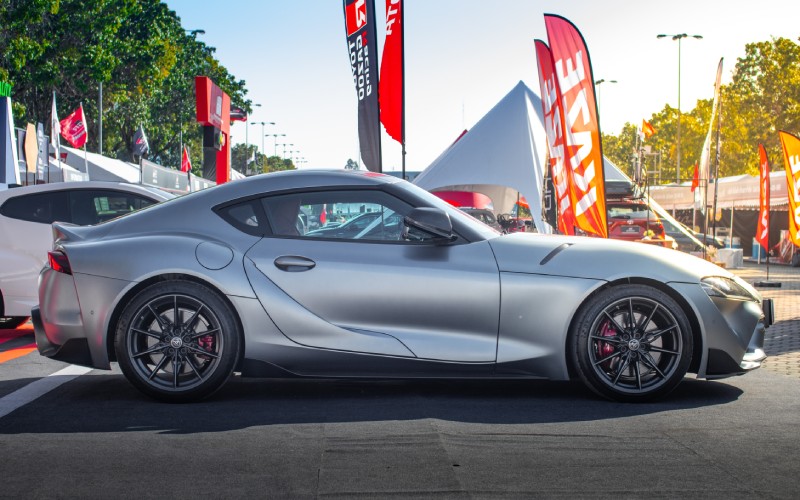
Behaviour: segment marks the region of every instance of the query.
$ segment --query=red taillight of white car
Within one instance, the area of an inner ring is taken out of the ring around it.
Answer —
[[[48,264],[54,271],[70,275],[72,274],[70,265],[68,257],[61,251],[49,251],[48,254]]]

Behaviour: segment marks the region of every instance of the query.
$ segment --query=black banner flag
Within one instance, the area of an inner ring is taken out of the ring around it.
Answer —
[[[378,56],[374,0],[343,0],[348,51],[355,86],[358,98],[358,123],[361,158],[368,170],[376,172],[382,172],[380,133],[380,119],[378,95]]]

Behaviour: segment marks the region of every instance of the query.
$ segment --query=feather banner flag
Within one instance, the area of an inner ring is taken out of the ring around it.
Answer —
[[[693,194],[699,185],[699,166],[697,162],[695,162],[694,167],[693,177],[690,190]]]
[[[575,222],[570,199],[570,173],[565,160],[565,146],[563,109],[561,105],[562,97],[555,76],[551,51],[543,40],[534,40],[536,52],[544,120],[550,164],[550,175],[555,191],[558,230],[563,234],[574,235]]]
[[[760,169],[760,192],[759,215],[755,237],[764,249],[769,249],[769,224],[770,202],[770,167],[767,154],[763,144],[759,144]]]
[[[58,117],[56,103],[56,95],[54,90],[53,92],[52,106],[51,113],[51,127],[50,142],[56,153],[57,160],[59,155],[58,153],[60,146],[60,142],[61,126]]]
[[[81,105],[64,119],[60,121],[61,134],[74,148],[80,148],[84,146],[88,137],[85,116]]]
[[[787,182],[789,206],[789,229],[791,240],[795,245],[800,246],[800,138],[797,137],[787,132],[779,131],[779,134],[783,149],[783,154],[787,177]]]
[[[403,0],[386,0],[386,33],[380,69],[379,85],[380,119],[388,135],[393,139],[402,144],[404,143],[404,118],[403,114],[404,106],[404,37],[403,14]]]
[[[378,95],[378,75],[377,28],[375,18],[374,0],[343,0],[347,44],[352,75],[358,99],[358,129],[361,158],[368,170],[375,172],[382,172],[380,122],[380,113]]]
[[[554,70],[563,98],[563,107],[565,138],[565,156],[571,172],[571,201],[577,226],[585,232],[603,237],[608,237],[603,159],[593,75],[588,50],[581,34],[571,22],[557,15],[544,14],[545,23],[554,64]]]

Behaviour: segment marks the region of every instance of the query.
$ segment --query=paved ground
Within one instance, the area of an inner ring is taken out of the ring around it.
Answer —
[[[743,268],[729,269],[750,283],[762,282],[781,283],[780,288],[766,287],[757,287],[763,296],[774,300],[775,312],[775,324],[768,328],[765,340],[765,350],[769,357],[762,368],[771,371],[800,378],[800,268],[774,264],[770,264],[768,280],[766,265],[746,261]]]

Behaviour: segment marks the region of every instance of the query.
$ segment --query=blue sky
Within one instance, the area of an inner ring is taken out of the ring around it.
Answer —
[[[656,39],[656,34],[702,34],[703,40],[685,39],[681,42],[681,110],[691,110],[698,99],[711,98],[719,58],[724,57],[723,83],[729,82],[737,59],[744,55],[745,44],[782,36],[797,41],[800,31],[800,3],[795,0],[730,1],[710,0],[676,0],[655,2],[644,0],[494,0],[405,0],[406,78],[406,164],[409,171],[423,170],[465,129],[470,128],[521,80],[539,94],[533,39],[547,39],[542,14],[555,13],[570,19],[581,31],[589,49],[595,79],[608,80],[598,88],[602,132],[617,133],[626,122],[639,123],[668,104],[678,106],[678,43],[670,39]],[[217,49],[216,56],[236,78],[245,80],[250,100],[261,105],[251,116],[249,121],[277,123],[265,126],[265,134],[284,133],[286,137],[266,137],[263,144],[268,154],[283,154],[284,148],[305,159],[302,168],[342,168],[349,157],[358,161],[356,96],[349,67],[341,0],[229,0],[225,2],[205,0],[166,0],[166,4],[179,15],[185,29],[204,29],[203,42]],[[401,170],[400,145],[383,133],[383,170]],[[261,127],[236,123],[232,130],[234,144],[248,142],[262,147]],[[383,43],[384,0],[376,0],[376,17],[380,26],[379,51]]]

